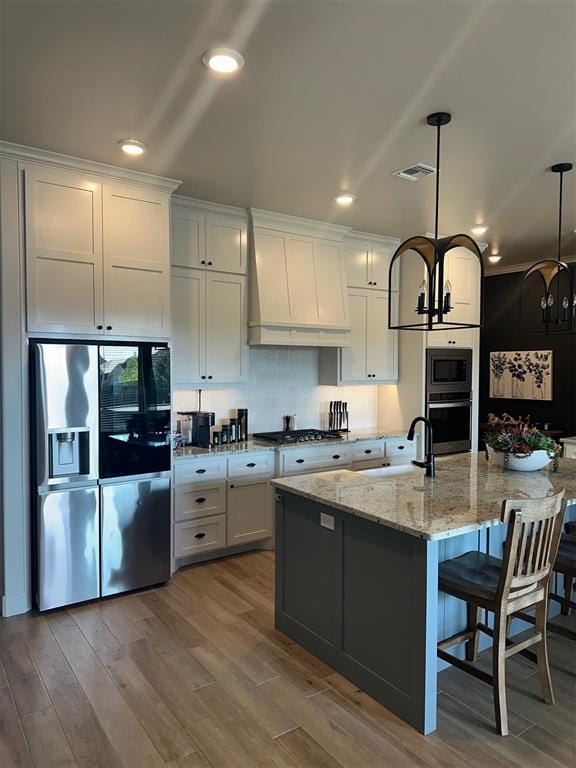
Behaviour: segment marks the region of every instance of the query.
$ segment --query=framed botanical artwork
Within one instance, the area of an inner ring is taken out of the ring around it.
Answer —
[[[549,350],[542,351],[490,352],[490,397],[505,399],[543,400],[552,400],[552,364],[553,352]]]

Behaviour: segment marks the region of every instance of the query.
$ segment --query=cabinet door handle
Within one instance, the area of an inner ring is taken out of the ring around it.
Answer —
[[[234,484],[230,484],[229,487],[230,489],[234,489],[235,487],[235,485]]]
[[[196,472],[198,474],[202,474],[206,472],[206,469],[202,468],[203,469],[197,469]]]
[[[213,377],[212,375],[208,375],[207,379],[208,378],[210,380],[214,379],[213,378]]]
[[[107,325],[106,328],[108,330],[112,330],[112,326],[111,325]]]
[[[340,455],[337,454],[332,456],[332,458],[335,460],[342,458],[341,457]]]
[[[205,502],[206,500],[206,498],[202,497],[195,499],[196,503],[201,504]]]
[[[205,263],[206,265],[206,261],[205,260],[201,260],[200,263],[204,265]]]
[[[296,463],[302,464],[300,463],[304,463],[304,459],[298,459],[297,458]]]
[[[201,532],[196,534],[195,534],[194,538],[197,539],[202,539],[207,535],[203,532]]]
[[[375,282],[374,280],[373,285],[376,286],[377,284],[376,280]]]
[[[201,375],[201,379],[204,379],[202,380],[206,379],[206,375]]]
[[[252,468],[256,466],[257,465],[253,462],[251,462],[246,464],[247,467]]]
[[[213,262],[212,261],[208,261],[208,265],[211,266],[213,265]]]
[[[100,330],[104,329],[103,328],[103,325],[97,325],[97,329]]]
[[[364,450],[364,453],[367,454],[371,454],[372,452],[372,450],[371,449],[368,449]]]

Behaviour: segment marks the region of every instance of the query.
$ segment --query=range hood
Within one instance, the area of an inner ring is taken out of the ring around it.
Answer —
[[[340,245],[349,228],[257,209],[251,209],[249,344],[327,347],[344,347],[350,345],[350,328],[345,270]]]

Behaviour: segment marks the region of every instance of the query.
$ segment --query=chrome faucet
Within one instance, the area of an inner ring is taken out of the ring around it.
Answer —
[[[424,462],[413,460],[412,464],[419,467],[426,468],[426,477],[435,477],[435,458],[432,450],[433,442],[433,433],[432,426],[429,420],[422,416],[414,418],[411,424],[406,438],[411,441],[414,439],[415,427],[418,422],[423,422],[425,430],[425,444],[426,458]]]

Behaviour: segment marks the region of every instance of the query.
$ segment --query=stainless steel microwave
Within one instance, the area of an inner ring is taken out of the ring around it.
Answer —
[[[427,387],[427,394],[459,392],[471,391],[472,373],[472,349],[454,349],[428,348],[427,353],[426,367]]]

